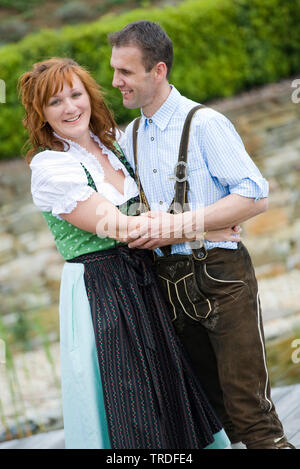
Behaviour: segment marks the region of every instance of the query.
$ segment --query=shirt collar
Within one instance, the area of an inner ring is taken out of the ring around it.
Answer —
[[[171,91],[167,99],[152,117],[148,118],[143,114],[141,109],[142,118],[144,125],[145,129],[149,124],[150,119],[151,119],[153,123],[159,127],[162,132],[166,128],[180,101],[181,95],[177,89],[173,85],[169,85],[171,86]]]

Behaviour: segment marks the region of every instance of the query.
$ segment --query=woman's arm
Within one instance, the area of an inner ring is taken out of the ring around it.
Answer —
[[[73,225],[88,232],[94,233],[102,237],[109,237],[124,242],[128,242],[128,233],[133,230],[137,230],[148,223],[147,217],[141,217],[127,216],[121,213],[118,208],[98,193],[93,193],[86,201],[78,202],[76,207],[70,214],[64,213],[60,214],[61,217]]]
[[[109,237],[118,241],[127,242],[132,239],[128,234],[142,229],[146,231],[148,226],[153,220],[154,214],[150,216],[127,216],[121,213],[118,208],[98,193],[93,193],[86,201],[78,202],[76,207],[71,213],[60,214],[61,217],[73,225],[88,232],[94,233],[102,237]],[[194,219],[191,211],[184,214],[172,215],[160,212],[159,222],[163,230],[165,243],[162,245],[160,239],[160,246],[170,244],[170,236],[177,243],[188,241],[193,241],[198,238],[203,236],[203,230],[192,230]],[[223,230],[207,233],[206,239],[214,241],[225,240],[239,241],[240,239],[237,231],[231,228],[227,228]],[[188,218],[184,221],[186,229],[182,232],[182,216]],[[155,239],[152,248],[156,248]],[[151,246],[144,246],[148,248]]]
[[[199,240],[203,241],[204,239],[215,242],[224,241],[228,241],[237,242],[241,241],[240,233],[241,229],[239,225],[228,227],[218,230],[214,230],[204,233],[203,226],[204,225],[203,212],[197,212],[190,211],[174,215],[163,212],[148,212],[143,214],[143,217],[149,219],[148,231],[138,239],[136,239],[142,230],[148,227],[143,224],[141,230],[136,230],[129,233],[129,247],[145,249],[154,249],[172,244],[175,244]]]

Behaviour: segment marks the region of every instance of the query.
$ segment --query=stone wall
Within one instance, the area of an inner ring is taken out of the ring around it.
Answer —
[[[289,80],[274,84],[241,95],[235,98],[212,103],[213,107],[226,115],[233,122],[241,136],[248,152],[269,182],[270,188],[268,211],[243,224],[244,234],[244,241],[250,252],[256,269],[263,307],[264,322],[283,316],[298,313],[300,309],[298,290],[300,283],[300,126],[300,105],[293,102],[291,98],[294,89],[291,85],[293,80]]]

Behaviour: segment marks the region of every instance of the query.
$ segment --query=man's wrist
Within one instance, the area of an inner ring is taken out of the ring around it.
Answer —
[[[187,241],[204,240],[203,212],[203,208],[193,211],[184,212],[183,214],[180,214],[182,217],[183,236]]]

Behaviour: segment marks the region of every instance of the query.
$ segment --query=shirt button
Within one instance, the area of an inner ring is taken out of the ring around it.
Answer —
[[[150,120],[147,122],[152,123],[153,122],[152,119],[148,119]]]
[[[201,252],[197,254],[197,256],[200,260],[201,259],[204,257],[204,253]]]
[[[162,205],[163,205],[163,201],[160,201],[159,204]]]
[[[153,173],[157,173],[157,169],[153,169]]]
[[[151,141],[154,141],[154,137],[151,137]]]

